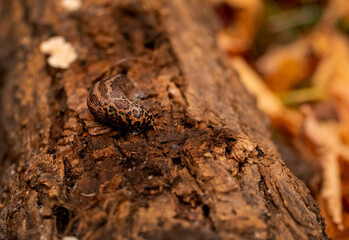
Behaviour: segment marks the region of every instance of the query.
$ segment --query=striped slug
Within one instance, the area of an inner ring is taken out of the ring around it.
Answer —
[[[130,80],[124,74],[119,74],[117,75],[113,75],[94,84],[90,90],[87,102],[88,107],[90,111],[99,122],[120,129],[131,129],[140,130],[154,125],[154,117],[145,107],[140,104],[130,100],[126,96],[133,86]]]

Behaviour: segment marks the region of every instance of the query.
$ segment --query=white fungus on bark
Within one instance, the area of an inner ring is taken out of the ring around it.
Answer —
[[[61,6],[67,10],[70,11],[76,11],[80,9],[82,5],[82,0],[61,0]]]
[[[73,236],[65,236],[61,239],[64,240],[79,240],[77,237]]]
[[[65,41],[65,39],[61,36],[56,36],[44,41],[40,44],[40,51],[45,54],[49,54],[48,63],[51,67],[63,69],[67,69],[70,65],[73,62],[77,59],[78,55],[71,43]]]

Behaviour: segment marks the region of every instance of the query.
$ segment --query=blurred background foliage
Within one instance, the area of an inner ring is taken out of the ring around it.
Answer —
[[[288,166],[309,188],[317,201],[326,220],[328,234],[334,239],[349,239],[349,2],[344,0],[209,0],[221,21],[221,27],[217,33],[218,46],[229,55],[232,67],[238,71],[241,80],[250,93],[254,95],[258,105],[269,117],[274,139],[284,160]]]

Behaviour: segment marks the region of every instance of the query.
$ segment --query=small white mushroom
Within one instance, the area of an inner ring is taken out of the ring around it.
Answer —
[[[61,0],[61,6],[67,10],[68,11],[76,11],[80,9],[82,5],[82,1],[80,0]]]
[[[50,56],[48,59],[48,64],[52,67],[56,68],[67,69],[70,65],[73,62],[77,59],[78,55],[71,43],[65,41],[65,39],[61,36],[56,36],[42,42],[40,45],[40,51],[45,54],[49,54]]]
[[[78,240],[78,238],[74,236],[65,236],[61,239],[64,240]]]

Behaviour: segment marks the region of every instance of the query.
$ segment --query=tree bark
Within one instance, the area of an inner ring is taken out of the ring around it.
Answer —
[[[257,108],[254,100],[241,85],[238,73],[231,68],[225,56],[216,49],[215,33],[220,24],[210,6],[204,1],[194,0],[158,1],[122,0],[109,1],[86,0],[81,11],[69,13],[60,6],[60,1],[7,0],[0,3],[1,18],[0,25],[2,88],[1,100],[2,142],[0,191],[1,195],[0,239],[58,239],[64,236],[74,236],[83,239],[328,239],[319,208],[306,187],[285,166],[271,140],[266,118]],[[96,122],[86,106],[88,91],[94,81],[118,72],[126,73],[136,87],[136,96],[156,117],[155,128],[136,135],[108,128]],[[39,43],[55,35],[63,36],[78,49],[79,57],[67,70],[56,70],[47,65],[46,57],[39,51]]]

